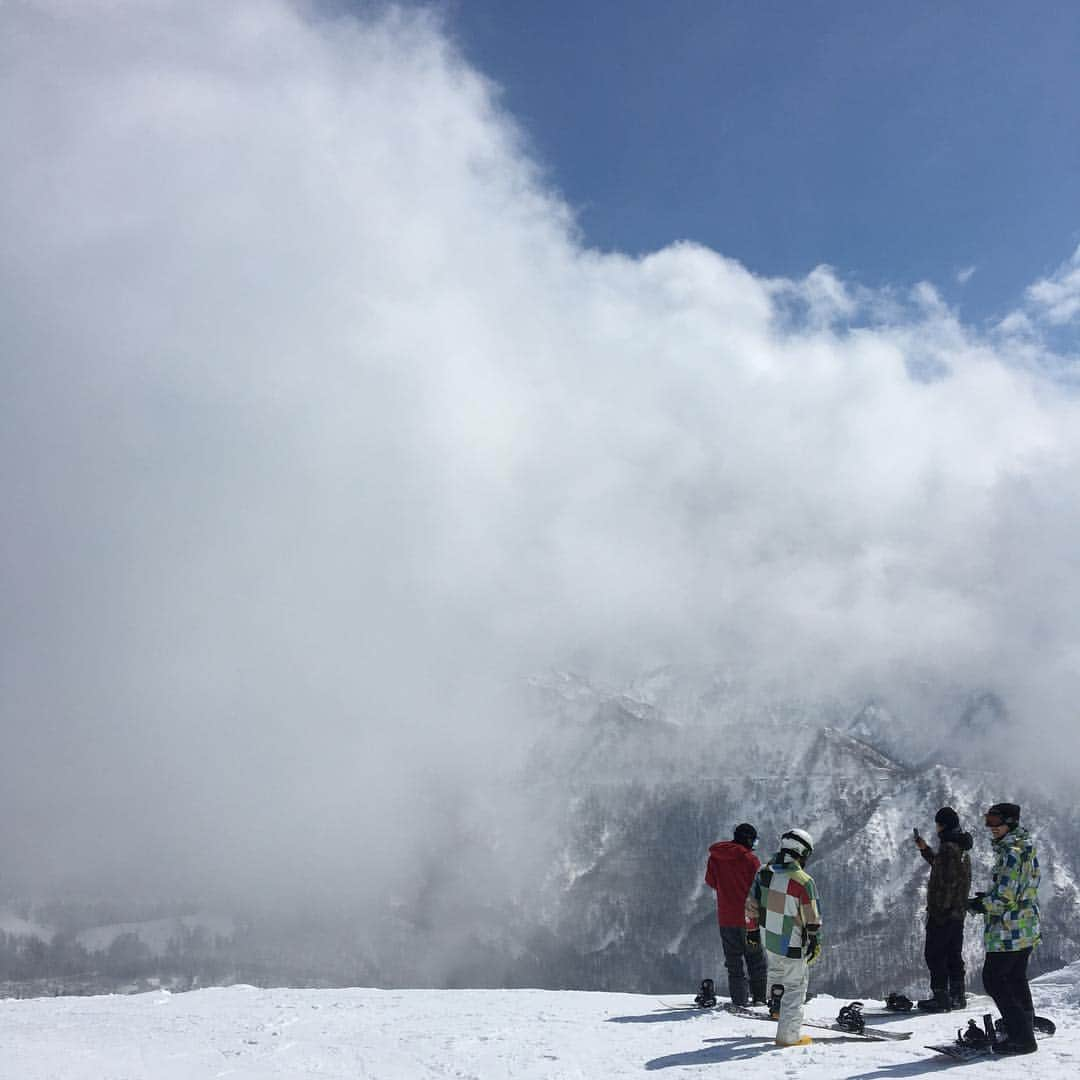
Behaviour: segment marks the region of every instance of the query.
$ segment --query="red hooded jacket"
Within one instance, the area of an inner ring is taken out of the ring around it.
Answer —
[[[722,841],[710,846],[705,883],[716,891],[719,926],[730,927],[744,926],[748,929],[756,929],[756,922],[746,917],[745,910],[746,899],[761,863],[751,850],[733,841]]]

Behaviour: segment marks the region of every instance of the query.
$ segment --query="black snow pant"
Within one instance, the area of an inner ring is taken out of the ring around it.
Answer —
[[[964,924],[963,919],[947,919],[940,921],[927,920],[924,958],[929,969],[931,992],[946,991],[952,996],[964,992],[965,967],[963,956],[963,942]]]
[[[733,1004],[745,1006],[751,996],[756,1000],[765,1001],[767,997],[767,961],[763,947],[748,948],[746,944],[746,933],[744,927],[722,927],[720,931],[726,969],[728,976],[729,995]]]
[[[1009,1040],[1028,1048],[1034,1047],[1035,1041],[1033,1028],[1034,1010],[1027,977],[1027,969],[1032,949],[1028,947],[1020,950],[987,953],[982,972],[982,981],[987,994],[994,1000],[1005,1023]]]

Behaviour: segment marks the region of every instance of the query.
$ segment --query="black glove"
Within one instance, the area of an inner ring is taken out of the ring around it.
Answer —
[[[804,952],[805,958],[808,965],[812,965],[820,959],[821,953],[821,944],[819,935],[815,934],[810,934],[807,939],[807,943]]]
[[[984,895],[980,893],[968,899],[965,906],[968,912],[974,914],[983,914],[986,910]]]
[[[761,950],[761,943],[760,928],[757,929],[747,930],[745,934],[745,944],[747,951],[754,952]]]

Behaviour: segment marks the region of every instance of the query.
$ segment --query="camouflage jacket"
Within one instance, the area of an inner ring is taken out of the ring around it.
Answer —
[[[1025,829],[1019,826],[993,842],[995,858],[991,887],[984,897],[984,944],[987,952],[1014,951],[1037,945],[1040,941],[1038,890],[1041,875],[1038,857],[1033,842]]]
[[[927,888],[927,915],[930,922],[940,924],[950,920],[962,921],[966,914],[966,901],[970,893],[971,881],[971,861],[968,853],[973,843],[970,834],[954,829],[941,832],[939,848],[936,852],[928,846],[921,849],[921,853],[932,868]]]

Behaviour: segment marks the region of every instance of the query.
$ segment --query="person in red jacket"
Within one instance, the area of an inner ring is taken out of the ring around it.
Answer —
[[[735,827],[733,840],[714,843],[710,848],[705,882],[716,892],[718,919],[731,1000],[734,1005],[746,1006],[751,997],[754,1003],[765,1003],[767,996],[767,962],[759,942],[748,940],[747,932],[757,929],[757,924],[745,914],[746,899],[761,862],[752,852],[757,840],[757,830],[747,822]]]

